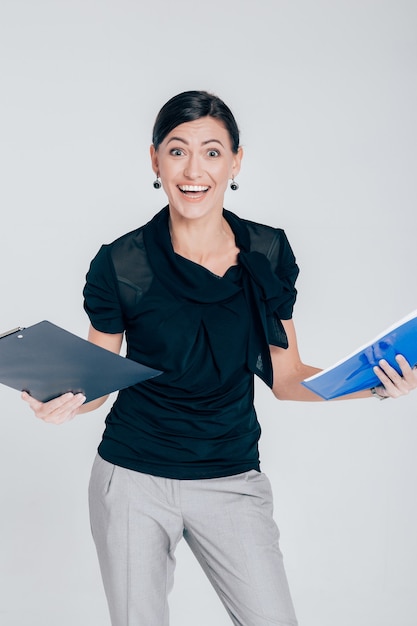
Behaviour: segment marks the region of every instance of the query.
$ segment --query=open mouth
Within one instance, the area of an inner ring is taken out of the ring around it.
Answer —
[[[181,192],[186,195],[191,196],[189,197],[198,196],[204,194],[209,190],[209,186],[191,185],[179,185],[178,187]]]

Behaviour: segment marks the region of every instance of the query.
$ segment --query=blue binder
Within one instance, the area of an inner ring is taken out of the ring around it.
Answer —
[[[376,386],[381,383],[373,371],[373,367],[378,365],[379,360],[384,359],[400,374],[400,369],[394,358],[399,354],[403,355],[413,367],[417,364],[417,310],[416,310],[384,331],[374,339],[334,365],[311,377],[302,382],[303,385],[326,400],[328,400]]]
[[[159,375],[161,371],[149,367],[106,350],[67,331],[46,320],[24,329],[16,329],[0,336],[0,383],[21,391],[27,391],[38,400],[45,402],[67,392],[84,393],[87,402]]]

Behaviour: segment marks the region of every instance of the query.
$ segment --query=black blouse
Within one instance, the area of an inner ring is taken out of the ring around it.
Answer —
[[[139,471],[172,478],[206,478],[229,475],[259,468],[258,442],[260,430],[253,404],[253,373],[258,374],[270,387],[273,383],[269,344],[288,347],[281,319],[290,319],[296,295],[294,284],[299,271],[284,231],[244,220],[225,210],[224,216],[234,232],[239,253],[237,265],[231,266],[222,278],[175,253],[171,243],[168,224],[169,213],[167,206],[146,225],[101,248],[90,267],[84,292],[86,310],[94,327],[105,333],[126,332],[128,357],[164,371],[163,375],[121,391],[106,420],[106,428],[99,449],[101,456],[110,462]]]

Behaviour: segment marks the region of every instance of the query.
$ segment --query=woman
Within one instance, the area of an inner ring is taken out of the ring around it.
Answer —
[[[91,265],[84,292],[86,309],[91,321],[89,340],[118,354],[125,332],[129,357],[163,371],[160,376],[120,392],[106,420],[106,427],[94,466],[90,486],[91,521],[113,626],[165,626],[168,622],[167,596],[172,586],[176,544],[184,536],[210,580],[234,623],[246,626],[294,626],[296,621],[278,543],[279,532],[272,518],[272,500],[269,482],[259,469],[258,442],[260,430],[253,404],[254,373],[264,379],[278,399],[315,401],[320,399],[299,383],[320,370],[301,363],[292,317],[298,268],[284,231],[244,220],[223,209],[224,194],[229,181],[235,190],[242,157],[237,124],[226,104],[208,93],[193,91],[177,95],[164,105],[155,122],[151,155],[156,189],[162,185],[170,203],[146,225],[101,248]],[[68,394],[45,404],[23,395],[39,418],[59,424],[103,404],[105,398],[83,406],[84,396]],[[385,361],[375,370],[382,384],[375,391],[381,397],[399,397],[417,386],[417,374],[400,355],[401,377]],[[350,397],[370,397],[371,389]]]

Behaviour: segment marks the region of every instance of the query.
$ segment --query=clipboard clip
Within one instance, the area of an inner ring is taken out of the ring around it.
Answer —
[[[16,333],[24,330],[24,328],[22,327],[17,327],[4,333],[0,334],[0,339]]]

